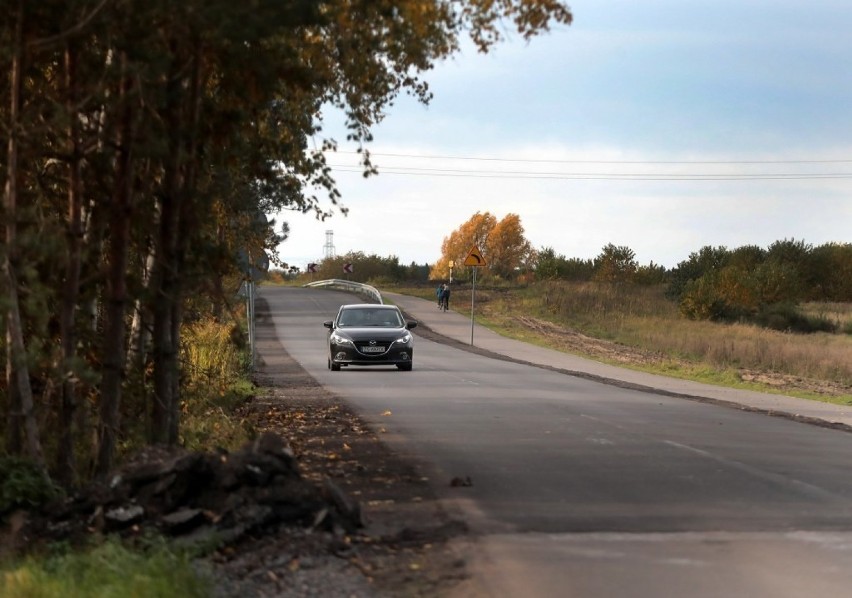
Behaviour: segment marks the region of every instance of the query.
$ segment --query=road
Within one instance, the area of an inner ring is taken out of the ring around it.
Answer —
[[[447,504],[462,511],[477,533],[477,549],[468,555],[475,580],[459,593],[488,596],[678,596],[835,597],[852,593],[852,433],[695,401],[624,388],[533,366],[497,360],[417,337],[413,372],[400,372],[393,368],[350,368],[334,373],[326,368],[324,319],[331,319],[340,304],[358,299],[335,291],[265,287],[259,293],[268,301],[278,336],[289,353],[325,387],[348,400],[400,450],[418,460]],[[470,477],[472,486],[450,486],[450,479]]]

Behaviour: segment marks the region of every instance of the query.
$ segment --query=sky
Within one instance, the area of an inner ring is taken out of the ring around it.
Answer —
[[[815,245],[852,239],[852,2],[767,0],[578,0],[569,3],[575,21],[525,43],[515,34],[484,56],[468,46],[424,75],[435,97],[427,107],[403,96],[377,128],[369,148],[381,174],[365,179],[356,171],[357,157],[334,116],[327,117],[325,133],[339,141],[339,152],[329,156],[348,216],[338,213],[321,223],[309,215],[287,212],[271,216],[290,225],[290,238],[278,247],[282,261],[301,268],[324,257],[332,244],[336,256],[352,251],[398,258],[401,264],[433,264],[440,258],[442,241],[477,212],[490,212],[499,220],[511,213],[519,215],[527,239],[536,250],[547,247],[568,258],[593,259],[608,244],[632,248],[640,265],[654,263],[671,269],[704,246],[768,246],[777,240],[794,239]]]

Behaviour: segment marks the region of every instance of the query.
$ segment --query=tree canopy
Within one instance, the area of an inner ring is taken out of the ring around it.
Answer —
[[[430,278],[435,280],[449,278],[450,261],[454,263],[455,273],[463,272],[463,262],[473,247],[477,248],[485,259],[487,271],[493,275],[508,279],[516,275],[517,271],[530,265],[534,252],[531,245],[524,235],[524,230],[518,214],[508,214],[500,221],[489,212],[482,213],[478,212],[443,240],[441,251],[441,256],[430,272]]]
[[[188,316],[187,298],[209,296],[213,314],[233,298],[234,282],[244,276],[239,259],[273,249],[288,233],[287,225],[266,222],[262,214],[288,209],[326,218],[341,199],[324,156],[338,144],[323,135],[324,116],[332,109],[345,112],[349,139],[359,144],[365,173],[374,172],[367,146],[374,126],[384,118],[401,92],[427,103],[432,95],[424,75],[438,62],[457,51],[465,34],[485,53],[511,29],[526,39],[572,18],[569,8],[557,0],[256,0],[250,3],[227,0],[43,0],[4,0],[0,14],[0,54],[8,79],[0,94],[4,160],[2,275],[0,279],[6,365],[2,409],[7,452],[31,456],[65,483],[73,483],[87,462],[102,476],[112,464],[118,442],[127,435],[127,412],[143,413],[149,442],[177,443],[180,434],[180,327]],[[121,401],[129,379],[143,384],[145,404],[129,406]],[[56,440],[43,451],[43,437]]]
[[[673,270],[667,294],[678,301],[683,314],[690,318],[723,320],[738,319],[751,319],[762,320],[769,311],[778,312],[780,306],[793,306],[802,301],[827,301],[852,302],[852,243],[830,243],[815,247],[802,241],[792,239],[775,242],[766,249],[754,246],[745,246],[731,250],[724,247],[704,247],[693,253]],[[791,318],[776,318],[780,327],[786,326]]]

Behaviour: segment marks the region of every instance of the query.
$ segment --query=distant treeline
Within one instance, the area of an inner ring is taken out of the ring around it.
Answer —
[[[500,280],[514,284],[524,284],[539,280],[561,280],[616,284],[665,285],[667,296],[678,304],[683,315],[690,318],[725,321],[746,320],[781,329],[811,330],[815,324],[801,320],[794,309],[802,302],[852,302],[852,243],[830,243],[814,246],[803,241],[792,239],[777,241],[766,248],[748,245],[733,249],[705,246],[670,269],[654,263],[639,265],[630,247],[607,244],[595,259],[567,258],[548,246],[536,251],[527,265],[516,269],[512,281],[489,272],[487,268],[481,268],[481,281]],[[302,277],[312,276],[317,280],[328,278],[346,278],[359,282],[424,283],[429,280],[430,265],[401,265],[397,257],[382,257],[355,252],[318,262],[315,274],[301,273]],[[463,281],[468,277],[467,268],[456,268],[454,278]],[[346,264],[351,265],[351,272],[343,272]]]
[[[351,252],[341,256],[328,257],[316,263],[314,272],[304,271],[300,268],[294,267],[288,270],[273,270],[270,274],[270,280],[296,278],[305,281],[311,280],[344,279],[364,283],[379,283],[383,282],[396,283],[409,283],[426,282],[429,278],[430,265],[426,264],[419,265],[414,262],[407,266],[400,264],[397,256],[382,257],[374,254],[368,255],[361,252]],[[347,270],[352,271],[345,271],[343,266],[348,266]]]
[[[795,307],[803,302],[852,302],[852,243],[828,243],[816,247],[799,240],[780,240],[765,249],[754,245],[735,248],[705,246],[670,270],[653,263],[640,267],[629,248],[609,245],[593,260],[566,258],[547,248],[538,253],[535,270],[535,279],[553,279],[658,285],[666,285],[666,296],[678,303],[681,313],[688,318],[724,321],[750,321],[772,328],[801,331],[830,330],[831,324],[802,316]]]
[[[852,243],[830,243],[815,247],[802,241],[784,240],[775,242],[766,249],[755,246],[745,246],[732,250],[721,247],[704,247],[679,264],[669,275],[668,296],[679,302],[681,313],[694,319],[731,320],[751,320],[775,328],[809,331],[814,327],[812,323],[799,317],[794,309],[799,303],[808,301],[831,302],[852,302]]]

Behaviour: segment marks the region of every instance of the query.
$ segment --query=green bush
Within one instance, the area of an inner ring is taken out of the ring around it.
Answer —
[[[708,320],[721,321],[733,319],[740,314],[734,314],[731,307],[720,293],[717,282],[718,276],[707,275],[687,282],[679,303],[679,307],[682,314],[690,319],[697,320]]]
[[[836,332],[836,325],[824,316],[809,316],[801,313],[793,303],[779,303],[763,307],[754,318],[754,323],[773,330],[802,333],[827,332],[832,333]]]
[[[0,516],[20,507],[26,509],[42,506],[61,496],[62,490],[50,481],[33,462],[18,457],[2,456],[0,460]]]

